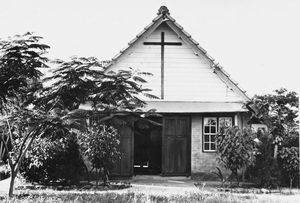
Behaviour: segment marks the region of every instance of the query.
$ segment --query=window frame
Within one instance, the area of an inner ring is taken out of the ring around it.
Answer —
[[[220,114],[217,115],[204,115],[202,118],[202,152],[205,153],[214,153],[216,152],[216,148],[215,150],[210,150],[212,149],[206,150],[205,147],[205,143],[211,143],[209,142],[205,142],[205,135],[209,135],[210,136],[209,140],[211,140],[211,133],[205,133],[205,128],[204,124],[205,122],[205,118],[216,118],[217,123],[216,124],[216,133],[215,135],[217,139],[217,134],[218,134],[220,130],[219,119],[222,118],[231,118],[231,126],[234,126],[235,122],[234,117],[234,115],[230,114],[231,115],[225,114],[218,115]],[[217,146],[215,143],[215,147],[217,148]]]

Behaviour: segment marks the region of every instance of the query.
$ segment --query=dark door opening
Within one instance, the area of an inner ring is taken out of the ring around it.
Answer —
[[[162,123],[162,118],[151,118],[151,122],[144,120],[136,121],[134,127],[134,174],[143,174],[156,175],[161,173],[161,169],[162,161],[161,163],[162,151],[162,127],[154,123]]]

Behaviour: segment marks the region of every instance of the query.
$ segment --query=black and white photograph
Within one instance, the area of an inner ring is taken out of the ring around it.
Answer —
[[[0,0],[0,202],[53,202],[180,203],[184,202],[199,203],[217,202],[221,203],[300,202],[299,114],[300,68],[299,63],[300,31],[300,0],[294,0],[73,0]]]

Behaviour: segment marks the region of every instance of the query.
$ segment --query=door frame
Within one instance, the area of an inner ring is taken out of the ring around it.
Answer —
[[[163,114],[162,123],[163,123],[162,130],[162,152],[161,157],[162,155],[162,171],[161,175],[164,176],[187,176],[187,177],[191,175],[191,115],[189,114]],[[187,161],[186,162],[187,166],[186,167],[186,171],[183,173],[166,173],[165,170],[165,160],[164,151],[166,150],[166,146],[165,127],[165,119],[168,118],[181,118],[183,117],[187,118],[189,123],[188,126],[187,144],[186,157]]]

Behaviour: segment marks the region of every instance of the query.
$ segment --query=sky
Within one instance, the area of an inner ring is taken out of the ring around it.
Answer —
[[[66,59],[72,56],[93,56],[103,60],[109,60],[123,48],[147,25],[156,17],[157,11],[162,4],[169,8],[171,16],[207,51],[209,55],[213,57],[247,93],[251,97],[255,94],[265,94],[270,93],[274,90],[283,87],[291,91],[300,92],[299,74],[300,70],[299,60],[300,48],[300,0],[170,0],[30,0],[0,0],[0,38],[31,32],[44,38],[44,42],[52,47],[48,56],[53,59],[57,58]]]

